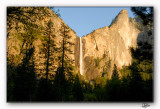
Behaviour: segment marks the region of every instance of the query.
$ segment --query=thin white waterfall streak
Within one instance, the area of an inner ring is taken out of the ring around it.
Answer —
[[[83,63],[82,58],[82,54],[83,56],[82,51],[82,45],[81,36],[80,38],[80,74],[83,75],[83,71],[82,66],[83,64],[82,61]]]

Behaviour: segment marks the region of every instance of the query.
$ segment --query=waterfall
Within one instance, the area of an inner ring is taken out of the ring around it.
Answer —
[[[80,74],[83,75],[83,67],[82,66],[83,64],[82,61],[83,63],[82,58],[82,54],[83,56],[82,51],[82,45],[81,36],[80,38]]]

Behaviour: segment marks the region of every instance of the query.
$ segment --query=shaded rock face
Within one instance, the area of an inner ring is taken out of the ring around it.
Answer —
[[[137,38],[140,31],[136,28],[136,23],[132,22],[130,22],[128,17],[128,13],[125,9],[121,11],[112,23],[110,27],[105,27],[98,29],[91,33],[86,36],[82,37],[83,49],[84,73],[85,74],[87,74],[92,73],[89,75],[95,76],[93,75],[97,75],[101,76],[104,71],[104,67],[103,64],[108,61],[111,60],[111,67],[110,72],[111,70],[113,65],[116,64],[118,68],[122,68],[122,66],[127,66],[131,64],[132,60],[132,58],[130,52],[130,47],[136,48],[137,46]],[[100,68],[96,67],[95,66],[96,62],[92,61],[93,60],[97,59],[98,57],[100,60],[99,65],[100,63]],[[110,73],[107,75],[109,79],[111,77],[111,73]],[[95,67],[95,69],[93,70],[88,70],[92,68],[93,67]],[[88,64],[91,60],[92,64],[90,65]],[[107,57],[105,58],[104,59],[104,54]],[[99,74],[94,74],[94,73],[98,73]],[[95,77],[92,78],[96,78],[96,76]]]
[[[152,45],[155,43],[153,43],[154,39],[153,34],[154,33],[153,29],[150,30],[142,32],[141,31],[138,35],[137,41],[138,43],[141,42],[143,43],[146,42]]]

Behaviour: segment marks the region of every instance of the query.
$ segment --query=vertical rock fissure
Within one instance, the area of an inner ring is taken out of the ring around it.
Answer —
[[[96,36],[93,36],[95,42],[96,48],[97,51],[98,49],[97,43],[95,37]]]
[[[83,64],[83,62],[82,55],[83,57],[82,50],[82,45],[81,36],[80,38],[80,74],[83,75],[83,66],[82,68]]]

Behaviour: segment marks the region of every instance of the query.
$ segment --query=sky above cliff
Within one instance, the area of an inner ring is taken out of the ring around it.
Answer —
[[[131,7],[55,7],[55,10],[60,10],[59,12],[61,16],[61,17],[66,24],[75,31],[78,36],[81,37],[84,35],[84,36],[90,33],[94,30],[107,26],[109,26],[114,18],[115,18],[122,9],[126,9],[128,12],[128,17],[134,17],[133,13],[130,8]]]

